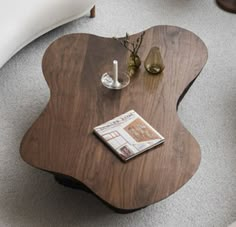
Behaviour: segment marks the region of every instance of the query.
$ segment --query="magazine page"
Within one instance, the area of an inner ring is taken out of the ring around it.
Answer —
[[[133,110],[130,111],[115,118],[101,125],[94,128],[95,133],[99,135],[99,137],[115,151],[123,160],[127,160],[146,150],[151,148],[154,146],[164,142],[164,138],[154,129],[140,116]]]

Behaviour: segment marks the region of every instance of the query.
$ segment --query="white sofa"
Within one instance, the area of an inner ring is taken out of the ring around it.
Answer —
[[[0,26],[1,30],[0,41],[0,68],[18,51],[26,45],[43,34],[63,24],[71,21],[78,18],[86,13],[92,9],[95,4],[95,0],[6,0],[0,0]]]

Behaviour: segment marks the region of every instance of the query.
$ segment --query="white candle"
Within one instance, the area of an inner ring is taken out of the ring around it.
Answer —
[[[114,83],[117,83],[118,81],[118,61],[117,60],[113,60],[113,75]]]

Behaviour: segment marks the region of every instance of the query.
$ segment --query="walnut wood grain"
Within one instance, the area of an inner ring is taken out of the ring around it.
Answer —
[[[199,145],[194,138],[181,123],[176,111],[178,102],[180,98],[200,72],[207,61],[207,49],[201,39],[191,32],[178,27],[170,26],[158,26],[147,30],[140,52],[140,56],[143,61],[152,46],[156,45],[160,47],[165,67],[164,73],[159,76],[149,75],[142,66],[127,88],[119,91],[110,90],[102,86],[100,79],[103,73],[111,70],[113,59],[118,59],[121,72],[126,69],[126,63],[129,53],[116,41],[110,38],[104,38],[86,34],[75,34],[67,35],[53,42],[46,51],[42,63],[43,73],[50,89],[51,97],[45,109],[23,138],[21,145],[20,152],[23,159],[32,166],[54,173],[62,174],[78,181],[83,184],[104,201],[113,207],[122,210],[134,210],[160,201],[175,192],[191,178],[198,168],[201,157]],[[94,127],[132,109],[135,110],[165,137],[165,143],[140,155],[126,163],[121,162],[92,132]]]
[[[216,1],[220,7],[227,11],[234,13],[236,13],[236,0],[216,0]]]

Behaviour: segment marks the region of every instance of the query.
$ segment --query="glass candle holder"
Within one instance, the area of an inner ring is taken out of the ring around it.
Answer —
[[[101,80],[102,84],[106,87],[110,89],[120,90],[121,89],[125,87],[129,84],[130,80],[129,75],[125,73],[119,73],[118,70],[118,62],[117,60],[113,60],[113,71],[111,72],[107,72],[102,75]]]
[[[118,78],[118,82],[115,83],[114,80],[114,76],[112,72],[107,72],[103,74],[101,78],[102,85],[109,89],[119,90],[125,88],[130,82],[130,78],[128,74],[124,72],[120,73]]]

